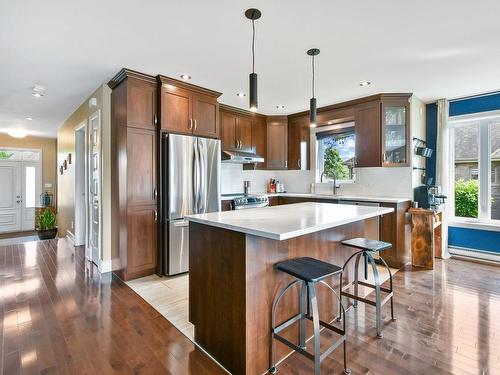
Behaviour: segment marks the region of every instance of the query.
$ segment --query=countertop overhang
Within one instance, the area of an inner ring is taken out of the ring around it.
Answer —
[[[359,205],[350,205],[306,202],[302,203],[292,204],[251,209],[219,212],[187,216],[186,219],[193,222],[276,240],[284,240],[359,221],[379,216],[393,212],[393,208],[385,207],[371,207]]]

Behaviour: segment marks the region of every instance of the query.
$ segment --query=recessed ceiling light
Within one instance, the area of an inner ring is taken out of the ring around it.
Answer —
[[[365,87],[370,85],[372,83],[369,81],[361,81],[359,84],[360,86]]]
[[[192,77],[190,75],[186,74],[182,74],[180,77],[184,80],[190,80]]]
[[[246,95],[246,93],[242,92],[238,92],[236,95],[239,97],[245,97]]]
[[[276,105],[276,108],[279,110],[285,109],[285,106],[283,105]]]
[[[34,119],[31,117],[26,117],[26,120],[31,121]]]
[[[27,136],[27,134],[25,130],[18,128],[16,129],[10,129],[8,130],[8,134],[12,137],[19,138],[23,138]]]

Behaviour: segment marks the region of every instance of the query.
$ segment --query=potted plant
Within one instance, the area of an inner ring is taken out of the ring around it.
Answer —
[[[40,240],[51,239],[55,238],[57,234],[56,215],[51,208],[44,208],[40,213],[38,217],[37,226],[37,233]]]

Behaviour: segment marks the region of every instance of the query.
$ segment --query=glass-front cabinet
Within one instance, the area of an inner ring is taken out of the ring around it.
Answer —
[[[409,124],[409,114],[410,110],[408,100],[382,101],[382,162],[383,166],[405,166],[409,165],[409,148],[410,142],[409,137],[410,133]]]

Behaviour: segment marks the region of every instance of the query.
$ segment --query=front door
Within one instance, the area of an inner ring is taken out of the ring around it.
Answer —
[[[101,232],[100,221],[101,215],[100,210],[101,168],[100,159],[101,155],[100,150],[100,140],[101,136],[100,121],[100,111],[98,111],[89,117],[89,143],[90,147],[89,164],[89,206],[90,210],[89,221],[89,239],[88,243],[90,248],[90,258],[95,265],[99,265],[101,241]]]
[[[21,163],[13,161],[0,161],[0,232],[12,232],[21,231],[22,226],[21,221],[22,196],[21,169]]]

